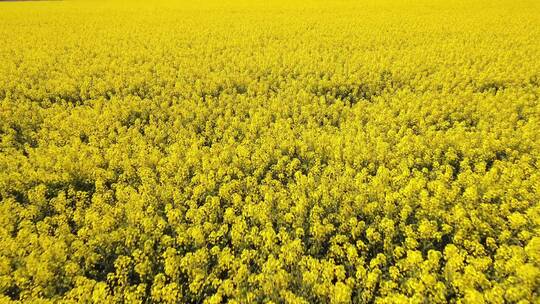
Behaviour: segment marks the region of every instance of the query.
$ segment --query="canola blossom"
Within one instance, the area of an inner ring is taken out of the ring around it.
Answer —
[[[50,1],[0,2],[0,303],[536,303],[540,303],[540,5],[537,0],[339,0],[107,1]]]

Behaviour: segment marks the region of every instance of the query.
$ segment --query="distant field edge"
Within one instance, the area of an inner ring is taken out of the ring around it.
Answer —
[[[0,0],[0,4],[2,2],[54,2],[65,1],[63,0]]]

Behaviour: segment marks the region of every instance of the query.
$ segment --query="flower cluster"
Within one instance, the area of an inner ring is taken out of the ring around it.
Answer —
[[[0,3],[0,228],[0,302],[9,303],[538,303],[540,296],[540,52],[539,6],[533,1],[431,0],[333,1],[284,1],[211,0],[201,3],[162,1],[103,2],[97,1]]]

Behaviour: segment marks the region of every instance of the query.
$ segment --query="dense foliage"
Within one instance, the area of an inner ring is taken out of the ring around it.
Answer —
[[[540,303],[540,9],[537,1],[483,0],[285,1],[216,1],[200,3],[146,2],[0,2],[0,302],[28,303]]]

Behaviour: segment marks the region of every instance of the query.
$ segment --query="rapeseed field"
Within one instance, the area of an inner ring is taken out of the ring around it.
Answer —
[[[520,303],[540,303],[540,3],[535,0],[347,0],[325,1],[312,0],[98,1],[0,1],[0,303]]]

